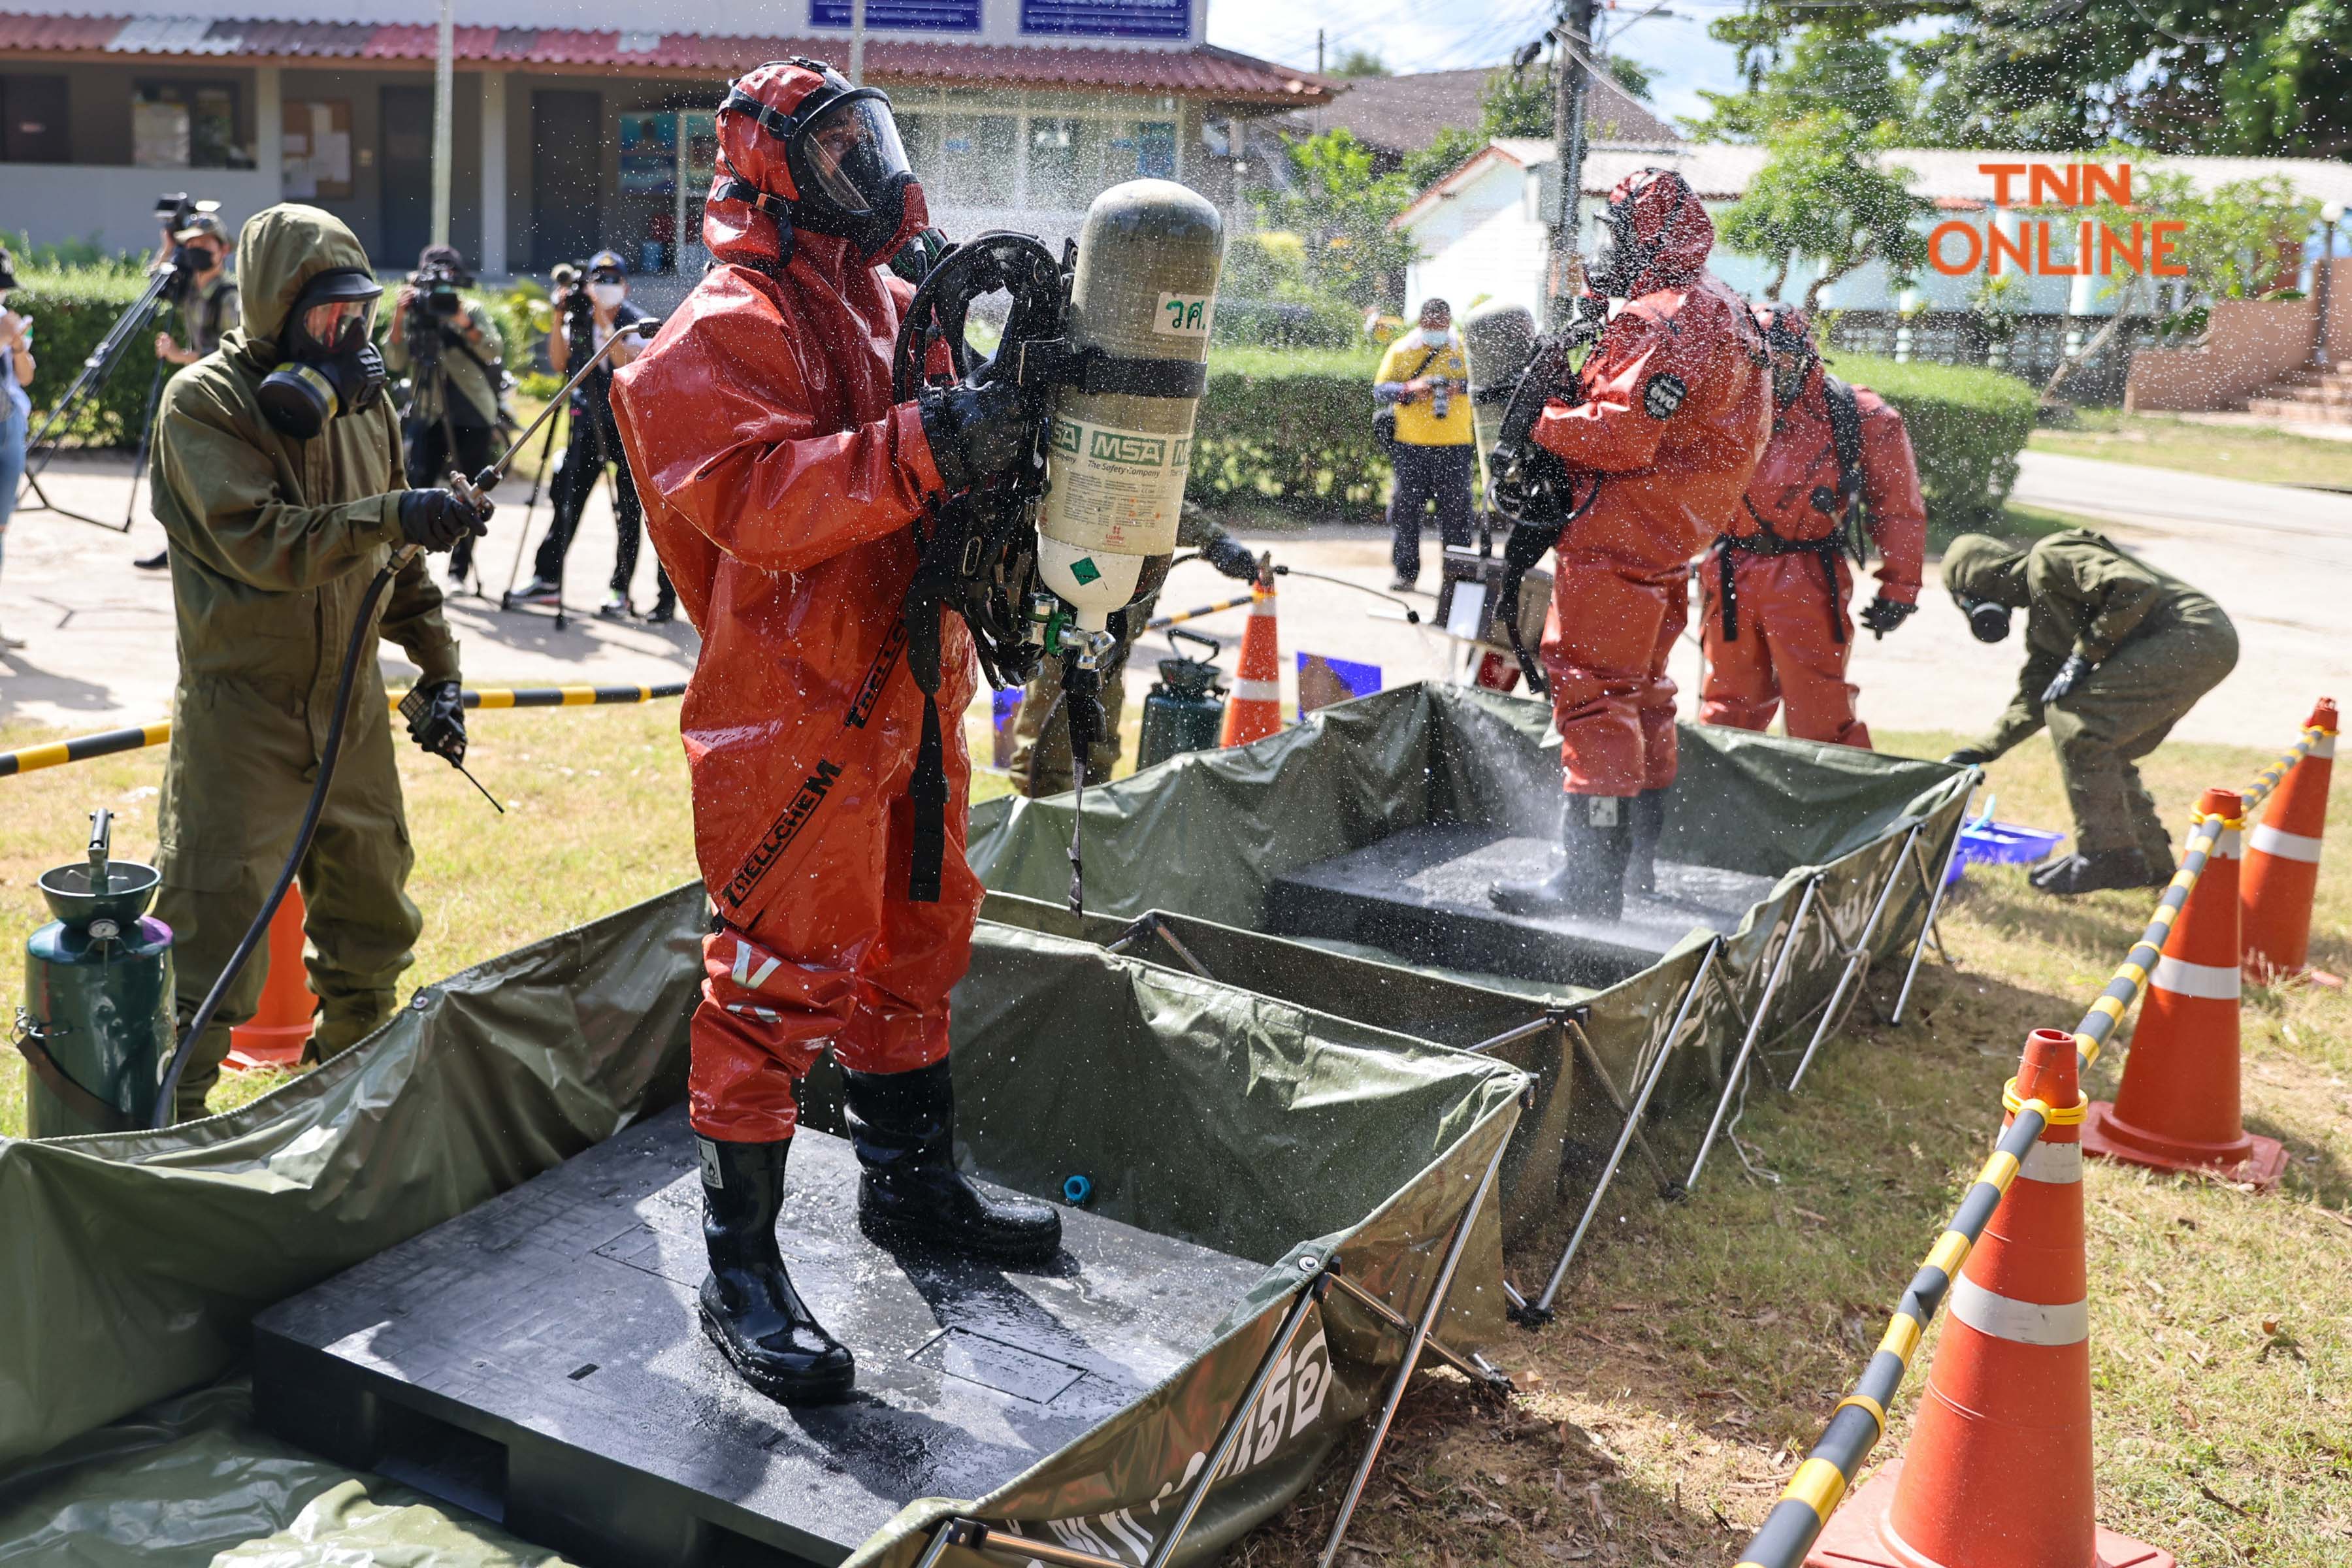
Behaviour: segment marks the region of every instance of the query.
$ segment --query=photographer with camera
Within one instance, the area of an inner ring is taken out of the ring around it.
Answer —
[[[410,486],[425,489],[445,481],[452,466],[470,477],[489,465],[497,455],[496,431],[506,416],[502,341],[485,305],[460,291],[473,281],[454,247],[436,245],[421,251],[415,270],[395,298],[383,353],[388,371],[408,376],[408,396],[402,421],[405,473]],[[450,552],[447,580],[461,584],[471,573],[473,541],[467,537]]]
[[[572,395],[570,434],[551,486],[553,519],[534,559],[534,579],[511,595],[509,604],[560,607],[564,560],[584,509],[608,463],[617,469],[614,497],[616,553],[608,598],[597,613],[601,618],[619,620],[633,615],[630,592],[637,563],[642,530],[642,511],[628,460],[614,423],[611,396],[614,370],[637,357],[641,340],[625,339]],[[580,269],[561,267],[553,273],[555,324],[548,341],[551,366],[557,377],[568,376],[571,364],[604,348],[617,329],[646,318],[626,300],[626,273],[620,255],[609,249],[598,252],[587,264],[583,289]],[[675,618],[676,598],[669,578],[657,563],[656,603],[646,620],[662,625]]]
[[[166,258],[181,268],[181,277],[171,296],[179,306],[186,344],[184,348],[168,331],[158,333],[155,342],[156,357],[176,365],[189,364],[216,350],[225,332],[240,324],[238,288],[226,270],[235,245],[214,211],[194,211],[182,227],[165,230],[171,246]]]
[[[157,360],[174,366],[190,365],[217,349],[225,334],[241,324],[239,289],[228,273],[228,262],[236,245],[217,216],[216,203],[194,203],[184,194],[173,194],[161,199],[156,211],[163,234],[155,266],[174,266],[178,272],[164,298],[180,309],[184,346],[168,331],[158,331],[154,342]],[[160,571],[167,564],[167,552],[160,551],[133,562],[140,570]]]

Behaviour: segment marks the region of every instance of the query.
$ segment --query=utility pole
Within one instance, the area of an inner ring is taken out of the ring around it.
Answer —
[[[1591,52],[1597,0],[1562,0],[1559,20],[1553,33],[1555,66],[1554,139],[1558,182],[1558,201],[1551,231],[1548,273],[1548,313],[1553,327],[1564,324],[1572,300],[1579,267],[1580,201],[1586,145],[1585,129],[1589,79],[1587,60]]]
[[[1317,45],[1317,74],[1321,75],[1325,69],[1325,29],[1318,26]]]
[[[851,37],[848,77],[854,87],[862,87],[866,26],[866,0],[852,0]]]
[[[449,244],[451,208],[454,36],[453,31],[452,0],[441,0],[437,29],[432,150],[431,243],[438,247]]]

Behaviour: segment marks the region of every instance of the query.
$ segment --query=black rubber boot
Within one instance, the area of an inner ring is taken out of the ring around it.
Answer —
[[[2043,892],[2063,896],[2100,890],[2161,887],[2171,879],[2172,868],[2167,866],[2159,875],[2142,850],[2136,848],[2077,853],[2042,867],[2029,875],[2032,884]]]
[[[880,1245],[933,1244],[1003,1261],[1043,1263],[1060,1250],[1061,1221],[1055,1208],[1038,1202],[997,1200],[982,1193],[955,1168],[952,1156],[953,1100],[949,1063],[944,1060],[907,1073],[872,1074],[845,1070],[845,1106],[849,1134],[863,1169],[859,1195],[860,1229]]]
[[[787,1405],[830,1403],[846,1397],[854,1384],[854,1356],[818,1323],[795,1290],[783,1266],[776,1233],[790,1142],[739,1142],[697,1137],[703,1163],[704,1233],[711,1271],[698,1289],[699,1312],[706,1331],[751,1387]]]
[[[1629,802],[1631,821],[1629,858],[1625,887],[1646,896],[1655,893],[1655,857],[1662,836],[1665,809],[1665,790],[1647,790]]]
[[[1526,882],[1498,882],[1489,890],[1492,902],[1506,912],[1542,916],[1570,916],[1610,921],[1621,919],[1628,868],[1633,849],[1633,801],[1610,796],[1571,795],[1565,797],[1560,833],[1564,859],[1560,868],[1547,877]]]

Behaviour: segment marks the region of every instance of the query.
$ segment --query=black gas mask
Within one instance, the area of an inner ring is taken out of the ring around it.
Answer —
[[[263,381],[258,394],[265,416],[275,428],[302,440],[318,436],[331,419],[366,410],[381,399],[386,369],[373,340],[373,317],[383,290],[372,274],[356,268],[336,269],[317,275],[304,287],[279,333],[283,361]]]
[[[877,89],[860,88],[839,93],[812,113],[804,108],[786,148],[788,167],[798,194],[793,216],[803,227],[848,239],[868,262],[879,259],[905,220],[908,189],[916,184],[886,96]]]
[[[1989,600],[1973,598],[1955,595],[1956,602],[1968,619],[1972,635],[1981,642],[1990,644],[2003,641],[2011,632],[2011,612],[2009,606]]]
[[[1634,232],[1632,202],[1609,205],[1602,214],[1592,258],[1586,268],[1587,283],[1592,291],[1611,298],[1627,298],[1644,259]]]
[[[1776,405],[1784,408],[1793,404],[1802,391],[1818,358],[1808,316],[1799,308],[1776,303],[1763,308],[1760,313],[1766,317],[1765,334]]]

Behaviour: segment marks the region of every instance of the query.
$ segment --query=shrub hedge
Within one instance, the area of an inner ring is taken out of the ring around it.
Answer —
[[[1206,504],[1252,501],[1298,510],[1366,516],[1386,500],[1390,465],[1372,436],[1370,386],[1378,358],[1370,350],[1325,353],[1221,348],[1213,351],[1208,386],[1199,414],[1188,493]],[[1941,533],[1981,527],[1997,518],[2017,476],[2017,458],[2033,426],[2036,394],[2023,381],[1990,370],[1895,362],[1849,353],[1831,356],[1835,374],[1877,391],[1902,412],[1911,436],[1932,525]]]
[[[145,288],[145,278],[138,273],[105,268],[78,268],[66,271],[20,270],[19,287],[9,294],[7,308],[26,315],[32,321],[37,374],[28,390],[33,406],[32,428],[38,431],[51,408],[80,373],[82,363]],[[136,444],[156,363],[152,345],[155,330],[181,331],[175,310],[126,343],[109,378],[84,405],[68,436],[79,443],[103,447],[131,447]]]
[[[1824,361],[1840,378],[1875,391],[1901,412],[1912,440],[1932,529],[1944,535],[1987,526],[1997,521],[2017,477],[2019,456],[2034,426],[2037,395],[2033,387],[2018,378],[1989,369],[1909,363],[1853,353],[1830,353]]]

